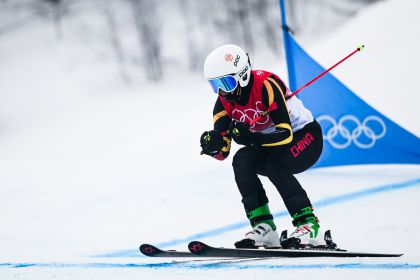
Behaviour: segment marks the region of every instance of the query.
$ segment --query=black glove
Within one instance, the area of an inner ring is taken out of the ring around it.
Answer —
[[[247,146],[254,144],[253,138],[253,133],[249,130],[250,128],[250,124],[241,122],[233,121],[230,123],[229,130],[230,134],[236,143]]]
[[[220,152],[225,145],[226,145],[226,141],[224,140],[222,135],[218,132],[214,130],[210,130],[212,131],[207,131],[202,134],[200,138],[200,144],[202,148],[201,154],[205,154],[213,156],[214,155]]]

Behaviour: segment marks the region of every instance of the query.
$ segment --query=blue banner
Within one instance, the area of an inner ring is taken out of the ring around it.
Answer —
[[[324,149],[320,159],[315,166],[320,167],[359,164],[378,164],[393,163],[420,164],[420,139],[395,123],[371,107],[331,74],[328,73],[297,95],[311,111],[322,127],[324,140]],[[293,92],[308,82],[325,70],[313,58],[308,55],[289,33],[286,21],[286,14],[284,0],[280,0],[281,14],[290,88]]]
[[[324,149],[321,158],[315,166],[328,166],[358,164],[399,163],[405,163],[420,164],[420,139],[395,123],[371,107],[331,74],[327,74],[303,90],[298,96],[322,126],[324,138]],[[303,50],[290,34],[284,31],[287,53],[288,68],[292,65],[293,71],[289,71],[291,86],[292,91],[303,85],[325,70]]]

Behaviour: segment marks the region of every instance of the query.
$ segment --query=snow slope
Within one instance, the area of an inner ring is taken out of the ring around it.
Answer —
[[[221,162],[199,155],[198,139],[202,131],[212,126],[211,110],[215,97],[199,74],[177,73],[162,84],[139,84],[127,89],[119,85],[112,71],[91,57],[69,60],[70,55],[77,46],[69,42],[56,43],[48,24],[41,22],[32,26],[30,32],[9,34],[6,40],[0,40],[0,240],[0,279],[168,279],[219,278],[270,277],[276,272],[284,279],[307,279],[317,277],[327,279],[394,279],[398,277],[417,279],[420,275],[420,248],[412,239],[420,229],[417,222],[420,170],[420,166],[360,166],[312,170],[298,176],[315,204],[324,229],[331,228],[336,242],[343,248],[381,252],[404,252],[404,257],[397,259],[318,259],[237,261],[232,263],[218,261],[176,263],[163,259],[148,259],[138,255],[137,248],[142,241],[180,249],[196,234],[202,233],[202,240],[228,247],[248,229],[230,166],[231,159]],[[366,52],[353,58],[335,70],[335,74],[382,113],[419,135],[416,87],[418,36],[419,22],[414,13],[420,6],[417,0],[388,0],[373,6],[315,46],[308,46],[308,51],[326,67],[361,42],[367,45]],[[263,179],[280,228],[291,229],[290,219],[284,214],[285,208],[279,196],[267,180]],[[282,69],[281,63],[267,65],[268,69]],[[406,44],[393,44],[394,39],[399,42],[406,40]]]
[[[386,1],[387,3],[370,6],[347,24],[336,30],[326,38],[322,38],[320,44],[309,48],[310,53],[326,67],[329,67],[357,46],[364,44],[366,47],[364,51],[333,70],[333,73],[356,93],[373,107],[377,108],[391,119],[420,137],[420,125],[417,105],[420,103],[420,97],[418,93],[418,72],[417,67],[420,63],[420,56],[415,50],[420,49],[420,21],[417,17],[417,1],[407,0],[400,1]]]

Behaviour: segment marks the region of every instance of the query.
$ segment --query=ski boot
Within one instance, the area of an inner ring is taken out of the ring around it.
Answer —
[[[332,241],[331,232],[330,230],[327,230],[324,235],[324,242],[320,242],[319,238],[317,242],[318,245],[309,244],[301,243],[301,239],[300,238],[292,237],[288,238],[287,235],[287,230],[284,230],[281,234],[280,239],[281,247],[284,249],[312,249],[327,250],[344,251],[340,249],[338,249],[336,244]]]
[[[261,224],[256,225],[253,230],[245,234],[245,238],[239,241],[235,242],[235,248],[252,248],[256,249],[260,247],[269,248],[281,248],[278,231],[274,229],[268,224],[264,223],[259,223]]]
[[[333,249],[337,246],[331,240],[330,230],[326,232],[323,239],[319,233],[319,221],[317,217],[313,214],[313,210],[310,206],[306,208],[302,209],[301,213],[293,214],[293,224],[297,227],[288,239],[287,236],[287,232],[283,232],[281,238],[281,244],[282,248],[291,249],[319,249],[324,248]]]

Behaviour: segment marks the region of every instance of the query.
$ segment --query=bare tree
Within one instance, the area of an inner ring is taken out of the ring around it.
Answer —
[[[193,71],[201,70],[204,58],[207,53],[209,45],[213,45],[214,36],[212,35],[215,31],[211,17],[208,12],[210,7],[215,4],[213,0],[202,0],[198,1],[192,0],[178,0],[179,7],[183,20],[185,30],[183,38],[186,42],[187,47],[186,54],[188,58],[188,68]]]
[[[110,40],[113,50],[118,66],[120,76],[123,82],[127,84],[130,82],[130,78],[125,68],[125,57],[123,49],[121,45],[119,37],[119,33],[117,29],[117,25],[115,20],[114,13],[113,4],[114,4],[113,0],[101,1],[103,11],[105,16],[110,36]]]
[[[199,52],[200,50],[198,46],[195,31],[197,22],[195,17],[197,9],[195,5],[196,3],[189,0],[179,0],[178,4],[181,12],[183,16],[184,20],[183,20],[185,28],[185,38],[187,46],[188,66],[190,70],[197,70],[199,67],[198,63],[198,59],[200,55]]]
[[[121,78],[125,82],[129,82],[134,73],[130,73],[130,66],[134,64],[143,68],[146,77],[154,82],[160,80],[164,74],[164,62],[162,53],[173,48],[171,41],[161,40],[161,35],[169,31],[178,32],[178,27],[184,25],[184,29],[176,35],[178,40],[177,45],[183,45],[181,57],[178,50],[176,57],[169,57],[169,62],[165,66],[172,65],[193,71],[201,70],[206,54],[219,45],[229,43],[237,44],[255,55],[278,54],[282,49],[279,1],[263,0],[176,0],[179,9],[171,10],[172,16],[168,17],[161,12],[175,6],[173,1],[139,0],[52,0],[0,0],[0,39],[6,38],[11,33],[21,31],[34,22],[52,18],[57,39],[62,37],[62,22],[68,14],[74,17],[88,8],[91,14],[102,13],[107,23],[109,38]],[[319,40],[321,36],[331,31],[368,5],[382,0],[285,0],[288,24],[303,45],[306,41]],[[122,37],[122,31],[129,33],[133,28],[132,22],[117,17],[125,12],[131,13],[134,20],[134,37],[137,36],[138,47],[130,48],[132,41],[129,37]],[[92,29],[93,34],[99,33],[94,23],[95,17],[85,20],[82,15],[81,21]]]
[[[142,53],[142,63],[147,77],[153,81],[159,81],[163,75],[163,70],[161,54],[160,30],[159,19],[157,15],[157,1],[149,0],[128,0],[131,3],[134,20],[136,27],[140,46]]]
[[[280,11],[278,6],[273,6],[273,4],[267,1],[252,1],[250,4],[252,13],[254,19],[255,17],[255,22],[260,23],[264,36],[268,46],[274,51],[280,51],[281,42],[280,41],[281,28],[280,24],[281,22],[279,17]],[[275,9],[276,13],[271,13],[273,9]],[[270,16],[274,14],[274,17]]]
[[[243,46],[249,51],[253,51],[255,46],[254,39],[252,32],[252,23],[250,19],[250,14],[252,10],[250,8],[249,0],[237,1],[228,1],[225,3],[227,13],[226,18],[226,25],[223,27],[229,32],[229,36],[234,39],[234,42]]]
[[[53,20],[56,38],[61,41],[62,37],[61,18],[61,0],[43,0],[50,3],[51,5],[52,10],[51,12]]]

